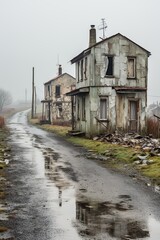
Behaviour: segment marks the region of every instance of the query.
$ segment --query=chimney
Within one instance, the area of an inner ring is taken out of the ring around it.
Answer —
[[[59,65],[58,70],[58,76],[62,74],[62,69],[61,65]]]
[[[96,44],[96,32],[95,25],[91,25],[91,28],[89,34],[89,47],[94,46],[92,45]]]

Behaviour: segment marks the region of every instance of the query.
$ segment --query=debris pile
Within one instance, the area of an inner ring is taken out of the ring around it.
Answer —
[[[118,144],[127,147],[133,147],[140,150],[144,152],[148,152],[153,156],[160,156],[160,140],[158,139],[153,139],[151,135],[147,136],[142,136],[138,134],[132,133],[128,133],[124,134],[114,133],[115,134],[108,133],[110,134],[100,135],[95,137],[92,139],[96,141],[107,142],[113,144]]]

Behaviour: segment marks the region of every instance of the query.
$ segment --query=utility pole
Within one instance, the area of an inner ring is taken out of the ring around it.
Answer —
[[[36,110],[37,106],[37,98],[36,89],[36,85],[34,88],[35,94],[34,98],[35,96],[35,104],[34,108],[35,106],[34,113],[36,117],[36,112],[37,108]]]
[[[34,66],[32,69],[32,111],[31,116],[32,120],[34,117],[34,90],[35,92],[34,85]]]

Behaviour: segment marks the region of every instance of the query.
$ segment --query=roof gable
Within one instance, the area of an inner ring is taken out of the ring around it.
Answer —
[[[118,34],[113,35],[98,42],[92,46],[86,49],[79,54],[75,57],[72,60],[71,58],[71,62],[72,64],[78,61],[86,56],[90,53],[92,48],[96,47],[97,45],[102,44],[102,43],[118,36],[122,36],[120,37],[127,39],[125,40],[129,41],[139,47],[148,54],[149,57],[152,54],[149,51],[144,48],[133,41],[120,33],[116,33]]]
[[[75,78],[69,74],[68,73],[64,73],[60,75],[44,83],[44,85],[49,84],[53,81],[55,81],[62,77],[67,75],[68,76],[74,79],[75,81]]]

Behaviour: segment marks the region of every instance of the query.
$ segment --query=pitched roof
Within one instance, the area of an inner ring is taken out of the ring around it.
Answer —
[[[62,76],[67,75],[75,79],[74,77],[67,73],[62,73],[64,74],[59,75],[56,77],[44,83],[44,85],[49,84],[53,81],[54,81],[60,78],[60,77],[64,77]]]
[[[118,34],[113,35],[98,42],[92,46],[86,49],[79,54],[77,56],[70,60],[72,64],[76,62],[86,56],[91,52],[91,48],[92,48],[110,39],[115,37],[120,36],[131,42],[139,47],[143,50],[147,52],[148,56],[152,55],[151,54],[150,52],[136,43],[130,39],[120,33],[116,33]]]

